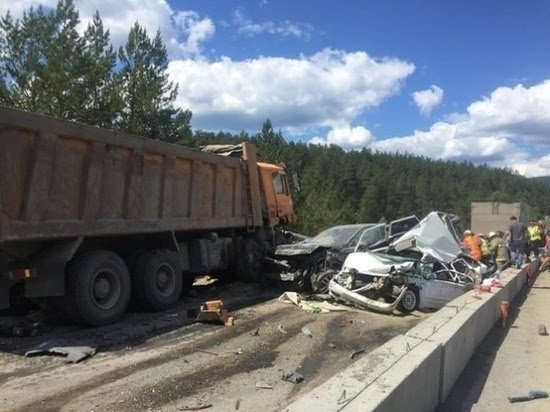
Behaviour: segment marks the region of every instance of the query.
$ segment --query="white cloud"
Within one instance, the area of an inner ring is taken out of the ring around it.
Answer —
[[[550,80],[527,88],[522,85],[498,88],[488,97],[472,103],[465,114],[453,114],[444,122],[436,122],[428,131],[416,131],[411,135],[375,141],[370,145],[372,149],[383,151],[407,153],[448,160],[466,160],[476,163],[486,163],[495,167],[509,167],[527,176],[550,175],[550,110]]]
[[[198,57],[201,52],[201,43],[213,36],[215,29],[213,22],[208,17],[202,18],[195,12],[173,9],[166,0],[121,0],[110,2],[103,0],[74,0],[75,6],[79,13],[81,21],[78,29],[82,32],[92,20],[94,14],[98,10],[106,28],[110,31],[111,41],[116,48],[125,44],[129,30],[136,21],[148,31],[149,35],[154,35],[159,28],[170,56],[175,57]],[[43,5],[47,7],[55,7],[58,0],[22,0],[14,2],[1,2],[0,7],[0,14],[4,16],[8,9],[14,17],[21,17],[24,11],[33,6]]]
[[[280,128],[318,126],[340,126],[350,124],[352,120],[367,108],[379,105],[383,100],[398,92],[402,81],[414,71],[414,65],[397,59],[374,59],[364,52],[349,52],[326,49],[311,56],[297,58],[263,57],[242,61],[234,61],[228,57],[212,62],[187,59],[171,61],[168,68],[171,77],[179,86],[178,105],[193,110],[193,124],[194,128],[239,130],[257,128],[267,116]]]
[[[235,10],[233,14],[233,20],[239,32],[252,36],[257,34],[264,33],[285,36],[291,36],[297,38],[302,38],[309,39],[313,30],[312,25],[301,23],[294,23],[287,20],[285,21],[276,23],[272,21],[268,21],[257,23],[245,17],[241,10]]]
[[[176,43],[176,47],[180,48],[184,55],[193,56],[199,56],[202,54],[201,43],[214,36],[215,31],[215,27],[212,21],[208,18],[201,19],[197,13],[192,11],[179,11],[175,13],[173,18],[175,23],[176,28],[187,36],[186,42],[180,43]]]
[[[328,145],[333,144],[338,145],[345,149],[360,149],[369,145],[373,138],[372,133],[366,128],[362,126],[351,127],[349,126],[344,126],[331,129],[328,133],[326,138],[316,137],[310,139],[309,143],[313,144]]]
[[[437,107],[442,101],[444,92],[441,88],[433,84],[429,89],[413,92],[412,95],[413,100],[416,105],[420,110],[421,114],[425,115],[429,115],[435,107]]]

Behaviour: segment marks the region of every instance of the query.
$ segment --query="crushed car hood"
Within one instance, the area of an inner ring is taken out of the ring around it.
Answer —
[[[460,246],[457,242],[455,237],[449,228],[443,217],[437,212],[431,212],[420,222],[413,228],[397,239],[392,243],[392,247],[398,252],[408,249],[415,249],[421,252],[429,255],[442,262],[450,262],[456,259],[462,252]]]

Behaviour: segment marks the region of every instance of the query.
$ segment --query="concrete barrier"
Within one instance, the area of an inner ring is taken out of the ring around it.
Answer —
[[[288,411],[314,410],[319,411],[378,411],[397,410],[420,411],[433,410],[445,400],[476,349],[500,317],[500,305],[502,301],[512,301],[526,283],[526,274],[530,269],[534,274],[539,263],[535,261],[520,271],[510,268],[504,271],[501,277],[503,288],[493,288],[492,293],[469,292],[454,300],[403,335],[399,335],[375,350],[326,382],[289,405]]]
[[[438,403],[438,393],[439,379],[438,375],[430,373],[430,370],[439,368],[441,361],[441,347],[431,342],[402,335],[399,335],[360,359],[345,370],[299,399],[288,407],[287,411],[310,411],[371,410],[380,409],[384,405],[392,405],[391,410],[404,410],[413,406],[413,410],[434,409]],[[434,388],[434,391],[421,390],[427,387]]]

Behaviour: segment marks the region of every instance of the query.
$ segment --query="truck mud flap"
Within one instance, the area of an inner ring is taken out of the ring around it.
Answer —
[[[407,288],[403,287],[400,293],[397,297],[394,302],[390,303],[380,302],[354,292],[342,286],[332,279],[329,285],[329,293],[336,298],[342,300],[347,301],[365,309],[381,313],[389,314],[394,311],[406,292]]]
[[[9,289],[11,285],[11,284],[4,274],[0,272],[0,310],[5,309],[9,307]]]

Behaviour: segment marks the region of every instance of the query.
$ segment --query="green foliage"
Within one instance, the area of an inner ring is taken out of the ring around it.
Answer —
[[[27,10],[21,19],[14,20],[9,12],[0,19],[0,104],[99,126],[114,128],[152,138],[175,142],[181,142],[191,137],[191,112],[174,108],[173,103],[177,95],[177,87],[169,81],[167,70],[168,62],[166,49],[159,32],[151,39],[145,30],[137,23],[131,28],[126,45],[120,48],[118,55],[110,44],[109,32],[105,30],[98,12],[82,35],[78,34],[79,16],[72,0],[60,0],[55,9],[47,12],[41,7]]]
[[[72,120],[77,118],[76,110],[82,103],[81,85],[75,80],[81,78],[84,69],[80,65],[84,42],[75,29],[79,22],[78,14],[71,0],[61,0],[53,12],[46,14],[41,7],[37,9],[30,8],[20,20],[14,20],[9,13],[0,20],[1,39],[1,62],[4,85],[3,89],[8,92],[2,94],[2,104],[52,115]]]
[[[149,38],[145,29],[136,22],[129,33],[126,45],[120,48],[118,53],[122,68],[117,74],[116,79],[117,83],[123,92],[123,107],[118,125],[123,131],[152,138],[173,142],[178,142],[190,137],[191,131],[190,126],[191,112],[174,109],[173,102],[177,95],[177,87],[169,80],[167,71],[168,63],[167,51],[164,45],[159,30],[154,38]]]
[[[415,214],[421,218],[434,209],[460,215],[468,227],[470,216],[470,205],[472,201],[492,200],[506,202],[522,201],[531,205],[535,216],[550,215],[550,186],[535,179],[528,179],[506,170],[455,162],[434,160],[406,155],[382,153],[373,153],[367,150],[347,152],[336,146],[309,145],[298,142],[286,142],[279,133],[274,133],[272,124],[267,119],[259,133],[253,136],[197,131],[192,139],[195,145],[225,143],[234,144],[244,140],[252,140],[259,149],[258,159],[270,162],[285,162],[289,177],[296,173],[300,178],[301,191],[293,190],[296,211],[299,220],[293,230],[306,234],[313,235],[326,228],[337,224],[386,221]]]
[[[109,42],[109,31],[105,30],[98,12],[88,26],[83,37],[84,43],[81,64],[84,69],[81,84],[84,103],[80,108],[78,119],[86,123],[103,127],[112,127],[116,113],[121,111],[122,103],[118,89],[113,79],[113,72],[116,62],[116,54]]]

